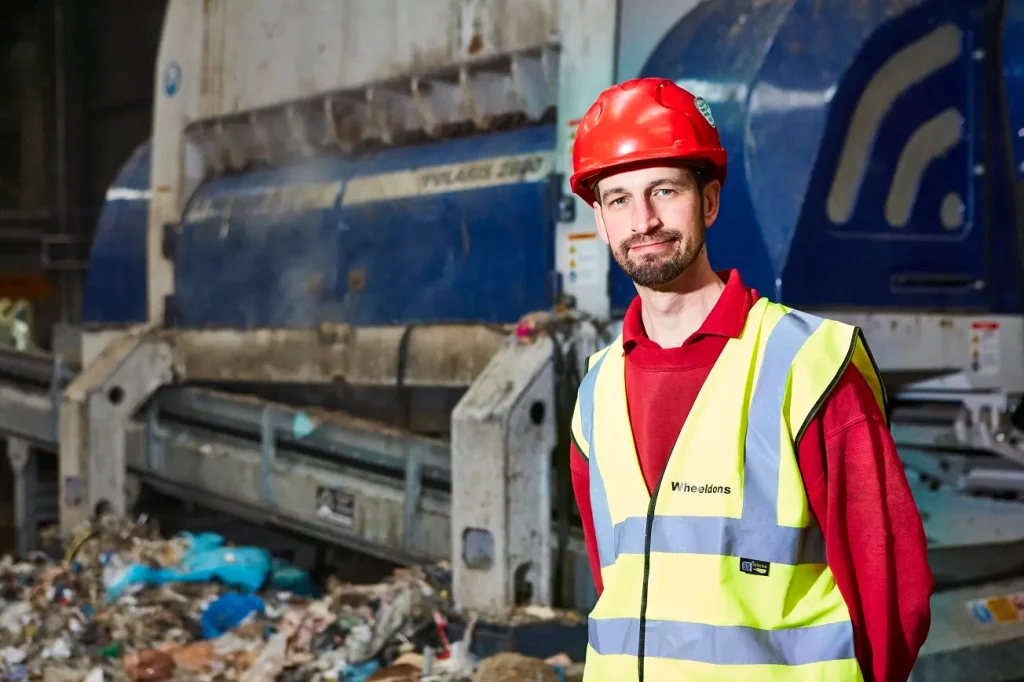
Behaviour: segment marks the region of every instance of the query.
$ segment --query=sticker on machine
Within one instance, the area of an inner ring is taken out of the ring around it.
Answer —
[[[599,239],[596,232],[575,232],[567,235],[567,254],[568,276],[570,284],[590,284],[600,277],[600,259],[602,243]]]
[[[972,372],[982,375],[997,375],[1001,372],[1000,338],[999,334],[1000,326],[998,321],[975,320],[971,325],[970,336],[970,368]]]
[[[967,608],[973,620],[981,626],[990,626],[1012,624],[1024,621],[1024,609],[1021,604],[1024,600],[1024,593],[1013,593],[1015,594],[1004,595],[971,600],[967,602]]]
[[[354,523],[355,503],[355,495],[340,488],[321,486],[317,488],[316,505],[316,514],[319,518],[329,521],[347,529],[351,529]]]

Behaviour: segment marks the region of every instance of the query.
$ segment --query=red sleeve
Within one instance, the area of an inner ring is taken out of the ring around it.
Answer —
[[[587,554],[597,592],[600,597],[603,589],[594,523],[591,508],[589,480],[589,462],[579,451],[573,442],[570,447],[570,464],[572,484],[581,519]]]
[[[799,463],[807,487],[810,506],[825,534],[827,560],[850,611],[854,627],[857,656],[868,682],[906,682],[929,631],[931,615],[929,602],[934,583],[927,561],[925,532],[891,433],[866,381],[852,364],[840,379],[818,416],[813,420],[799,445]]]

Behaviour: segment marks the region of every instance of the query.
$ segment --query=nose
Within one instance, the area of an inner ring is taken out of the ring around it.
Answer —
[[[641,201],[634,201],[633,232],[641,234],[647,234],[661,227],[661,222],[649,198],[645,198]]]

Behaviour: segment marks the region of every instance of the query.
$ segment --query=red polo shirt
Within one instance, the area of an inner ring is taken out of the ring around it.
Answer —
[[[861,373],[851,363],[797,445],[799,463],[811,509],[825,534],[827,560],[851,614],[858,659],[867,679],[877,682],[906,682],[930,627],[930,598],[933,582],[926,555],[926,541],[921,520],[885,419]],[[698,393],[729,338],[737,338],[759,294],[744,285],[737,271],[720,273],[727,286],[701,328],[677,348],[662,348],[648,338],[643,327],[640,298],[635,298],[622,323],[627,405],[641,469],[650,491],[657,485],[678,435]],[[581,515],[592,572],[600,594],[602,587],[590,501],[588,461],[573,446],[571,456],[572,483]]]

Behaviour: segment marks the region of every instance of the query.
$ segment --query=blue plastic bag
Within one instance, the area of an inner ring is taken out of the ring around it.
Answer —
[[[241,623],[252,613],[262,614],[266,608],[263,600],[255,596],[236,593],[227,593],[210,603],[202,614],[200,622],[204,639],[210,639],[218,637]]]
[[[259,590],[266,580],[271,570],[272,562],[267,550],[251,547],[223,547],[223,538],[217,534],[206,533],[198,535],[184,534],[189,541],[189,546],[178,567],[160,569],[137,564],[130,565],[107,586],[107,599],[114,600],[126,590],[138,584],[155,585],[177,582],[211,582],[215,580],[250,593]]]
[[[343,678],[344,682],[364,682],[381,667],[379,663],[376,659],[372,659],[363,663],[346,666],[343,672]]]

